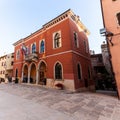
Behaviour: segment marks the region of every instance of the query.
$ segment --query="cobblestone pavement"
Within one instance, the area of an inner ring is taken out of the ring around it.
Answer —
[[[52,89],[39,86],[30,85],[20,84],[0,84],[0,91],[11,94],[17,96],[21,97],[22,99],[26,99],[31,101],[32,103],[36,103],[47,107],[48,108],[52,109],[50,110],[55,110],[61,113],[63,113],[72,118],[74,118],[74,120],[120,120],[120,100],[118,100],[118,98],[114,96],[109,96],[97,93],[85,92],[78,93],[74,93],[66,91]],[[64,119],[59,119],[62,120]]]

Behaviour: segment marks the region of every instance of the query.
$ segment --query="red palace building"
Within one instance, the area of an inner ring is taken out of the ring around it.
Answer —
[[[13,75],[18,82],[23,83],[30,84],[43,85],[47,87],[54,88],[56,88],[56,86],[61,86],[65,89],[74,91],[79,90],[93,89],[94,85],[91,72],[91,64],[89,51],[88,38],[89,32],[87,29],[80,20],[79,17],[74,14],[71,9],[69,9],[57,17],[42,26],[42,28],[23,39],[18,40],[18,41],[13,44],[15,48],[14,50],[15,54],[14,60]]]

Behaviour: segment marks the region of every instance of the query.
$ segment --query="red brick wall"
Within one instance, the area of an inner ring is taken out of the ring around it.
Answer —
[[[43,39],[45,39],[45,58],[42,58],[43,54],[39,54],[39,60],[36,64],[37,64],[41,61],[40,60],[44,60],[46,62],[47,66],[47,78],[54,78],[54,66],[56,62],[60,62],[62,64],[63,68],[63,75],[64,79],[75,80],[75,88],[77,89],[81,87],[84,87],[84,80],[83,80],[85,76],[88,76],[88,66],[90,66],[91,68],[90,57],[89,53],[85,53],[84,40],[86,40],[88,44],[88,40],[84,33],[79,31],[76,25],[69,19],[66,20],[48,29],[42,33],[40,35],[39,31],[35,36],[31,35],[31,37],[27,37],[25,41],[25,45],[30,47],[34,42],[36,43],[36,47],[38,52],[39,52],[39,41]],[[61,48],[53,49],[53,33],[59,31],[61,31],[61,34],[62,46]],[[16,68],[17,68],[19,72],[19,76],[21,76],[21,74],[23,62],[26,63],[23,60],[22,51],[20,60],[15,60],[14,69],[14,73]],[[77,63],[80,63],[82,67],[82,74],[83,72],[82,78],[83,78],[82,80],[78,80],[77,75]],[[78,34],[79,42],[79,48],[76,48],[74,44],[74,38],[73,33],[75,30]],[[15,53],[16,53],[17,48],[18,49],[20,49],[22,44],[20,44],[15,47]],[[73,51],[77,52],[78,54],[74,54],[73,55]],[[82,54],[82,56],[77,55],[80,54]],[[16,58],[16,54],[15,55],[15,59]],[[82,57],[83,56],[85,57]]]

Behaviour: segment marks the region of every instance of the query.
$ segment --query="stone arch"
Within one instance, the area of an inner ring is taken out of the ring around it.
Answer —
[[[36,80],[37,76],[36,78],[37,74],[37,69],[35,68],[37,68],[35,63],[31,63],[29,69],[29,83],[34,84],[36,84],[37,78]]]
[[[54,65],[54,79],[59,79],[63,80],[63,66],[61,62],[57,61],[56,62]],[[58,70],[57,68],[58,66]],[[57,74],[58,72],[58,76]]]
[[[24,64],[22,68],[22,82],[24,83],[28,83],[28,65],[26,64]]]
[[[46,62],[42,60],[42,62],[41,60],[38,66],[38,84],[46,85],[46,80],[47,76],[46,71],[47,73],[47,66]]]

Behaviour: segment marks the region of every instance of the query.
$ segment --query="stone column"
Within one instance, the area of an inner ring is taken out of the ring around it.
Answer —
[[[30,70],[28,68],[28,83],[30,83]]]
[[[23,82],[24,72],[22,69],[21,81],[22,82]]]
[[[36,84],[40,83],[39,82],[39,69],[37,69],[36,76]]]

